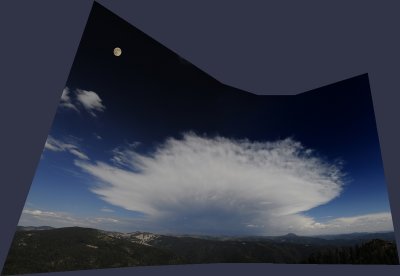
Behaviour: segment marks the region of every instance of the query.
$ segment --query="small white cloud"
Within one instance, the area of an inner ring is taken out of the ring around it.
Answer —
[[[105,106],[103,104],[101,99],[97,93],[90,91],[79,89],[74,90],[76,91],[72,91],[67,87],[65,87],[62,94],[60,102],[60,107],[71,109],[76,110],[74,111],[80,112],[79,109],[83,107],[86,111],[94,117],[96,117],[96,112],[101,112],[105,110]]]
[[[72,109],[78,112],[80,112],[79,111],[75,105],[72,102],[70,95],[70,91],[68,87],[65,87],[62,94],[60,102],[60,106],[63,107]]]
[[[102,103],[102,101],[98,94],[92,91],[77,89],[76,92],[77,99],[80,104],[93,116],[96,117],[96,115],[95,111],[100,112],[104,111],[105,107]]]
[[[66,143],[56,139],[49,135],[46,141],[45,146],[45,150],[48,150],[58,152],[68,152],[72,154],[80,159],[85,160],[89,160],[89,158],[86,154],[82,152],[76,144],[70,143]]]
[[[96,218],[92,220],[90,220],[90,222],[98,224],[97,223],[109,222],[116,223],[120,222],[119,221],[119,220],[112,218],[107,218],[100,217]]]
[[[93,134],[96,139],[101,140],[103,139],[101,136],[95,133]]]

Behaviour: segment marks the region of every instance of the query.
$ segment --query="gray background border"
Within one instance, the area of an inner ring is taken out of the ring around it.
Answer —
[[[395,200],[400,194],[398,161],[400,136],[397,118],[400,118],[399,100],[400,54],[399,18],[400,2],[396,1],[303,1],[239,1],[219,0],[187,1],[169,0],[125,1],[100,0],[103,5],[222,82],[258,94],[295,94],[365,73],[369,74],[391,206],[399,248],[400,230],[400,201]],[[0,130],[0,216],[1,220],[0,267],[2,267],[50,127],[92,4],[92,0],[68,1],[43,0],[35,1],[10,0],[0,2]],[[153,275],[161,273],[183,275],[226,274],[237,275],[247,273],[258,275],[273,272],[289,275],[297,273],[336,275],[354,273],[396,275],[400,272],[400,266],[356,266],[244,264],[226,265],[216,265],[126,268],[107,270],[57,273],[64,275],[126,275],[134,273],[141,275]]]

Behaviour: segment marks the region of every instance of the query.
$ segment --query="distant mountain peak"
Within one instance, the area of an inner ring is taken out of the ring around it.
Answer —
[[[286,237],[297,237],[299,236],[293,233],[289,233],[283,236]]]

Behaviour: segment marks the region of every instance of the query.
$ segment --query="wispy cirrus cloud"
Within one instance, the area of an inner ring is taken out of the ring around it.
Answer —
[[[104,212],[113,213],[114,211],[114,210],[107,208],[103,207],[105,208],[101,208],[100,211]]]
[[[111,162],[115,165],[125,167],[123,166],[131,167],[132,163],[131,165],[132,154],[135,154],[134,150],[140,145],[140,142],[135,141],[137,142],[130,142],[132,143],[125,142],[125,144],[121,146],[115,148],[110,152],[112,153]]]
[[[49,135],[46,141],[45,146],[45,150],[48,150],[58,152],[68,152],[78,158],[84,160],[89,160],[89,157],[79,149],[78,145],[74,143],[69,143],[58,140],[53,137]]]
[[[238,140],[221,137],[201,137],[189,132],[181,139],[169,138],[151,154],[139,154],[134,148],[116,152],[117,157],[123,156],[123,167],[102,162],[90,163],[76,160],[75,164],[101,182],[102,184],[92,188],[93,192],[108,203],[130,210],[144,213],[155,228],[178,232],[219,233],[234,233],[281,234],[289,232],[304,234],[338,233],[345,231],[364,231],[366,223],[370,225],[370,230],[389,231],[392,227],[390,214],[368,214],[364,216],[336,219],[322,223],[302,213],[329,202],[339,196],[343,189],[343,173],[339,164],[331,163],[325,161],[293,139],[288,139],[271,142],[251,142],[247,140]]]

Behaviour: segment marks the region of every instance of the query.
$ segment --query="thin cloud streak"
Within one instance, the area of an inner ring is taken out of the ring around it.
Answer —
[[[78,145],[77,145],[73,143],[67,143],[60,140],[58,140],[53,137],[49,135],[46,141],[45,146],[45,150],[48,150],[56,152],[68,152],[78,158],[84,160],[89,160],[89,157],[79,149]]]

